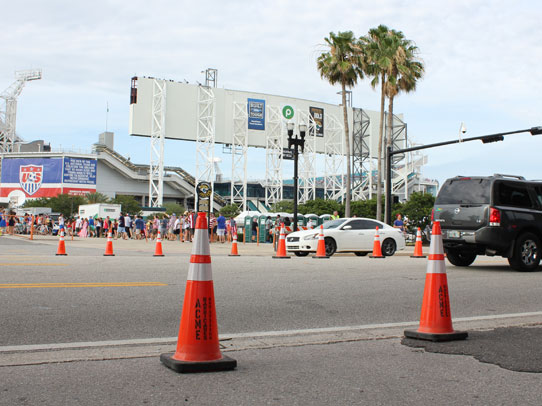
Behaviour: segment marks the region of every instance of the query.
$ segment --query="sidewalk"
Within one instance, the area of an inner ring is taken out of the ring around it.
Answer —
[[[155,241],[149,240],[128,240],[118,239],[113,241],[114,251],[140,252],[145,251],[154,252]],[[239,255],[252,256],[274,256],[273,244],[267,243],[243,243],[241,240],[238,244]],[[86,248],[105,249],[107,238],[86,238],[74,237],[72,242],[71,236],[67,236],[65,239],[66,248],[69,255],[69,247]],[[165,255],[172,254],[190,254],[192,247],[192,243],[188,242],[170,241],[163,239],[162,244]],[[228,255],[231,251],[231,243],[223,243],[215,242],[210,244],[212,255]],[[47,244],[56,247],[58,244],[58,237],[48,236],[34,236],[32,240],[38,243]],[[407,246],[404,250],[396,252],[395,256],[408,256],[413,255],[414,246]],[[29,241],[29,236],[9,236],[5,235],[0,238],[19,239]],[[338,253],[333,256],[352,256],[355,254],[349,253]],[[428,251],[428,247],[424,247],[424,251]],[[294,256],[291,252],[290,255]]]

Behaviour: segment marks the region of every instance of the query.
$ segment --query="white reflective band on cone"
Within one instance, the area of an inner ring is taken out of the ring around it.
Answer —
[[[444,254],[442,238],[442,234],[438,234],[436,235],[432,235],[431,240],[431,242],[429,252],[430,255],[435,254]]]
[[[195,232],[193,240],[195,243],[192,249],[192,255],[210,255],[210,247],[208,237],[208,231],[205,229],[195,229]]]
[[[446,271],[445,264],[444,260],[430,260],[428,261],[427,272],[425,273],[432,274],[446,274]]]
[[[190,263],[188,275],[187,280],[190,281],[213,281],[212,272],[212,268],[211,263]]]

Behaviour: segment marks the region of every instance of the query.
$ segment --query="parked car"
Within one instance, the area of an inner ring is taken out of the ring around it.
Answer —
[[[507,258],[511,268],[521,271],[533,271],[537,269],[540,262],[542,234],[542,182],[528,181],[520,176],[495,174],[487,177],[471,177],[459,176],[446,180],[438,194],[433,211],[434,221],[440,221],[443,237],[443,243],[449,262],[457,266],[470,266],[478,255],[501,256]]]
[[[366,218],[342,218],[328,221],[323,224],[326,253],[327,256],[331,256],[336,252],[352,252],[358,256],[364,256],[371,252],[373,248],[376,227],[379,227],[379,232],[383,256],[391,256],[398,250],[403,250],[405,246],[403,234],[400,230],[392,227],[382,222]],[[286,247],[287,251],[292,252],[297,256],[306,256],[312,252],[316,252],[320,230],[316,229],[293,232],[286,237]]]

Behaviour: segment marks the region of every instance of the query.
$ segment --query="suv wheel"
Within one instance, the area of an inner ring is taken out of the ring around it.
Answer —
[[[477,255],[474,253],[466,251],[459,251],[448,249],[446,251],[446,255],[449,262],[456,266],[465,267],[471,265],[475,260]]]
[[[514,269],[520,271],[533,271],[537,269],[540,262],[540,240],[535,234],[529,233],[524,233],[517,239],[512,257],[508,259],[510,266]]]

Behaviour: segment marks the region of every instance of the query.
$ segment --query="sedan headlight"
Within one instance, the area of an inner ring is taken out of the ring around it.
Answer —
[[[308,235],[304,237],[304,240],[313,240],[318,239],[319,233],[315,233],[315,234]]]

